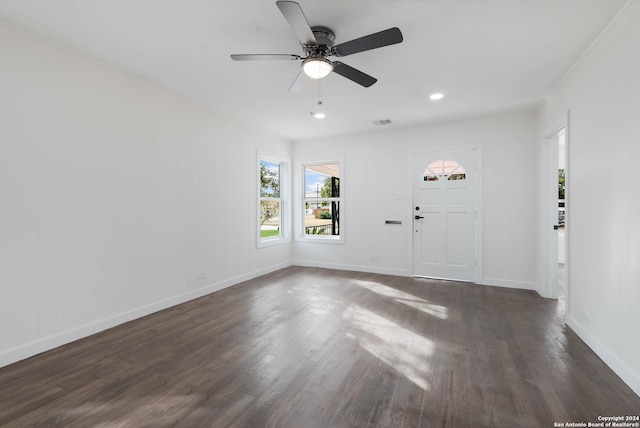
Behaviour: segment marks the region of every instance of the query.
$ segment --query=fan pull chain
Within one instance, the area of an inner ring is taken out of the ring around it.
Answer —
[[[317,119],[323,119],[325,118],[325,114],[321,111],[321,107],[323,103],[321,93],[322,95],[321,88],[321,79],[317,81],[318,87],[318,98],[316,103],[315,101],[315,108],[313,107],[314,105],[314,101],[312,98],[312,104],[311,115],[313,116]]]

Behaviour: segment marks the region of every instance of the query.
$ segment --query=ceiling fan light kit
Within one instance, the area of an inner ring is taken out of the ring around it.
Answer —
[[[333,69],[333,64],[328,59],[320,57],[316,58],[306,58],[302,63],[302,67],[306,75],[311,78],[316,79],[320,79],[326,77]]]
[[[325,78],[332,71],[364,87],[369,87],[375,83],[377,79],[339,61],[331,61],[326,57],[333,56],[341,57],[403,42],[402,32],[396,27],[391,28],[346,42],[334,46],[335,34],[329,28],[322,26],[310,26],[299,4],[294,1],[278,0],[276,4],[296,35],[302,46],[305,56],[302,57],[296,54],[234,54],[230,56],[235,61],[256,60],[302,60],[302,68],[305,75],[315,79]],[[290,91],[299,90],[300,85],[294,83],[290,88]]]

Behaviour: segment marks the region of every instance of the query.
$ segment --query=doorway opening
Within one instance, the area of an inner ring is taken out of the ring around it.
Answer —
[[[546,171],[545,192],[546,196],[545,211],[545,234],[547,243],[546,248],[546,289],[541,290],[544,297],[565,301],[568,288],[568,265],[567,242],[568,196],[567,179],[568,175],[567,136],[566,127],[564,125],[546,138]]]
[[[558,261],[557,277],[558,299],[564,299],[566,291],[566,198],[566,135],[564,127],[558,134],[558,203],[557,207],[558,219],[558,252],[557,263]]]

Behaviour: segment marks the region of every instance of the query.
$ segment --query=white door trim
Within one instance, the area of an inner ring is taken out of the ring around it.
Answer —
[[[415,155],[424,154],[433,154],[458,150],[475,150],[476,158],[476,182],[475,186],[476,222],[476,236],[475,243],[476,265],[476,283],[481,284],[485,283],[484,276],[483,237],[484,233],[483,208],[483,175],[483,144],[469,144],[463,145],[440,146],[410,153],[408,159],[408,165],[412,166],[407,168],[408,174],[408,194],[413,195],[413,159]],[[408,234],[408,248],[410,256],[409,264],[411,274],[415,276],[414,257],[414,248],[413,241],[415,235],[412,222],[414,215],[413,196],[411,196],[409,203],[409,220],[412,226],[407,228]]]
[[[542,283],[539,288],[538,292],[542,297],[556,299],[558,298],[557,272],[557,236],[554,236],[553,227],[557,222],[557,217],[552,214],[557,208],[557,182],[557,173],[555,169],[557,165],[552,165],[552,161],[555,157],[550,150],[557,150],[558,134],[563,131],[565,135],[565,244],[565,313],[569,313],[571,277],[570,251],[571,207],[570,201],[571,197],[570,184],[571,167],[570,158],[570,111],[567,110],[565,122],[556,127],[544,137],[543,146],[543,164],[542,173],[545,178],[542,194],[543,198],[542,203],[543,250],[542,257],[543,262],[541,279]],[[553,184],[554,176],[556,184]]]
[[[544,204],[543,220],[544,228],[543,232],[544,246],[544,267],[543,286],[540,294],[546,298],[557,299],[558,295],[557,273],[558,257],[558,232],[553,228],[558,222],[558,201],[557,192],[558,174],[557,169],[558,165],[559,143],[559,134],[563,131],[564,125],[545,138],[543,151],[544,157],[544,172],[542,182],[543,186]]]

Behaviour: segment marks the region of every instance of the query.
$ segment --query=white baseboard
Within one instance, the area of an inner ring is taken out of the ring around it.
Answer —
[[[344,270],[362,272],[381,274],[407,277],[412,275],[404,269],[388,268],[382,268],[374,266],[362,265],[352,265],[335,263],[301,260],[294,260],[291,265],[306,267],[316,267],[329,269]]]
[[[296,266],[311,267],[317,267],[331,269],[383,274],[408,277],[413,276],[412,272],[405,269],[389,268],[364,265],[355,265],[323,262],[308,260],[293,260],[292,265]],[[490,278],[485,278],[478,281],[478,284],[501,287],[536,291],[537,285],[529,282],[505,280]]]
[[[623,362],[619,360],[613,352],[612,352],[585,328],[578,322],[574,318],[567,315],[565,320],[567,324],[598,356],[606,364],[640,397],[640,374],[634,372]]]
[[[534,283],[520,281],[504,280],[492,278],[485,278],[478,283],[485,285],[502,287],[509,288],[529,290],[537,291],[537,285]]]
[[[126,312],[118,314],[66,331],[41,339],[7,351],[0,354],[0,368],[33,356],[119,325],[186,302],[215,292],[234,285],[290,266],[291,264],[287,262],[225,280],[182,294],[154,302]]]

